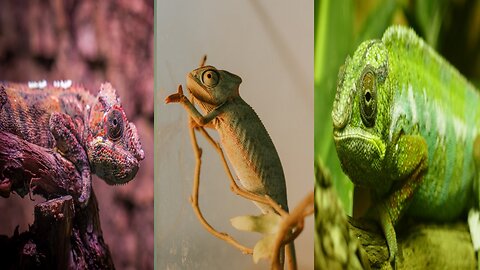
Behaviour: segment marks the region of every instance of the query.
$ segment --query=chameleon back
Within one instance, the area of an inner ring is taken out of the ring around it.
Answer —
[[[55,144],[54,139],[49,129],[49,123],[50,115],[54,112],[66,113],[83,126],[86,105],[93,103],[94,97],[89,92],[82,87],[76,86],[66,89],[49,85],[43,88],[30,88],[27,84],[11,83],[2,82],[0,85],[0,130],[14,134],[27,141],[46,148],[53,148]]]
[[[215,121],[216,128],[220,135],[221,141],[227,155],[241,182],[246,189],[257,194],[266,194],[281,205],[284,210],[288,211],[286,188],[284,173],[279,156],[273,143],[266,129],[254,110],[241,98],[237,97],[228,104],[228,109],[220,116],[218,121]],[[272,212],[271,208],[262,204],[254,203],[265,212]]]
[[[428,171],[423,182],[419,187],[408,210],[411,215],[429,219],[446,220],[458,217],[472,201],[473,187],[473,181],[477,181],[475,171],[475,163],[473,157],[473,144],[477,135],[480,122],[479,112],[479,95],[477,90],[454,68],[440,56],[412,31],[404,28],[391,29],[384,36],[382,40],[388,50],[390,73],[393,78],[402,78],[392,81],[392,93],[391,120],[388,131],[388,140],[392,139],[397,134],[401,132],[408,134],[420,134],[426,141],[428,148]]]

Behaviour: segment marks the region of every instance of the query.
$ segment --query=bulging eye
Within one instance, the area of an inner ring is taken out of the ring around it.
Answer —
[[[360,84],[360,89],[361,89],[360,93],[361,104],[360,108],[361,116],[363,123],[368,127],[372,127],[375,123],[377,108],[377,102],[376,81],[376,77],[373,71],[367,67],[363,73],[361,77]]]
[[[118,140],[119,139],[123,136],[124,129],[123,116],[121,112],[117,110],[113,110],[108,116],[107,121],[107,134],[109,138],[110,139],[114,141]]]
[[[219,81],[219,75],[217,71],[213,70],[207,70],[203,72],[202,77],[202,83],[206,85],[206,86],[213,87],[217,85]]]

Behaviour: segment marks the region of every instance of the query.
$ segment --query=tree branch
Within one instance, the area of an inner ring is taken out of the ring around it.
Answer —
[[[75,207],[76,200],[71,198],[80,196],[80,176],[74,165],[53,150],[40,147],[27,142],[12,134],[0,131],[0,195],[7,198],[11,192],[15,192],[22,196],[31,193],[40,194],[48,200],[35,206],[35,220],[29,231],[19,234],[17,229],[12,237],[0,236],[0,268],[15,269],[115,269],[108,247],[104,242],[100,222],[96,197],[92,189],[90,200],[85,208]]]

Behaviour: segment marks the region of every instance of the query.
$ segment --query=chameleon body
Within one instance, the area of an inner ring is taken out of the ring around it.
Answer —
[[[82,178],[82,190],[78,201],[83,207],[88,202],[91,188],[91,171],[110,184],[123,184],[133,179],[138,170],[139,162],[144,156],[135,125],[129,122],[114,88],[108,83],[102,84],[97,96],[93,96],[85,89],[78,85],[72,85],[70,81],[57,81],[50,85],[44,81],[37,83],[33,82],[26,84],[0,82],[0,130],[14,134],[27,141],[46,148],[54,148],[74,164],[81,174]]]
[[[211,66],[203,66],[187,74],[187,88],[193,96],[193,101],[200,107],[204,114],[203,116],[190,101],[182,94],[176,97],[174,101],[182,103],[196,124],[213,128],[219,132],[221,144],[240,181],[246,190],[259,195],[267,195],[280,205],[288,213],[287,197],[285,179],[282,165],[275,147],[266,129],[256,113],[239,95],[239,86],[242,81],[240,77],[227,71],[217,69]],[[254,202],[265,213],[271,212],[275,213],[274,209],[270,206]],[[167,103],[172,101],[167,98]]]
[[[381,40],[370,40],[362,43],[351,58],[347,59],[339,74],[332,115],[336,148],[343,170],[355,184],[369,188],[374,194],[374,206],[370,211],[378,220],[385,234],[390,253],[390,260],[395,257],[397,246],[394,225],[404,215],[435,221],[449,221],[458,218],[474,205],[474,186],[478,180],[474,151],[474,143],[477,137],[480,122],[479,95],[476,90],[459,72],[440,56],[410,29],[398,26],[388,28]]]

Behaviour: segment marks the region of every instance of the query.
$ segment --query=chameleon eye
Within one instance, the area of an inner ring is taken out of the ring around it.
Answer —
[[[360,86],[361,91],[360,92],[360,96],[361,102],[360,111],[362,120],[366,127],[371,127],[375,124],[377,105],[376,79],[375,75],[371,69],[367,67],[363,73],[361,77]]]
[[[108,138],[114,141],[115,141],[121,138],[123,134],[124,129],[123,120],[123,116],[121,112],[117,110],[113,110],[108,116],[107,121],[107,132]]]
[[[202,77],[202,83],[206,85],[206,86],[213,87],[217,85],[219,81],[219,75],[217,71],[211,69],[203,72]]]

